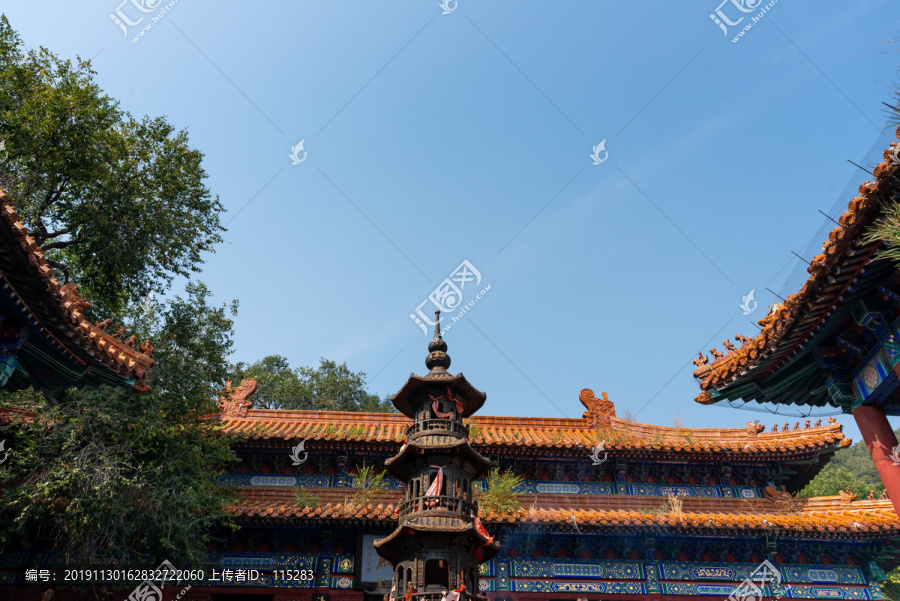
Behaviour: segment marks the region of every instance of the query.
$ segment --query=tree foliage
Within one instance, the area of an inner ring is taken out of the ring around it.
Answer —
[[[319,506],[321,502],[320,496],[306,487],[302,486],[298,486],[295,498],[296,505],[301,508],[314,508]]]
[[[836,496],[849,487],[860,499],[866,499],[871,490],[875,491],[876,499],[884,488],[880,481],[876,483],[866,479],[859,478],[847,468],[828,465],[802,490],[798,496],[803,497]]]
[[[887,599],[894,601],[900,599],[900,568],[895,568],[895,569],[886,574],[886,580],[882,584],[882,591]]]
[[[0,547],[26,548],[51,542],[66,552],[68,561],[81,565],[114,559],[122,565],[169,560],[181,567],[202,562],[213,526],[224,521],[223,507],[231,498],[231,490],[216,483],[216,469],[235,459],[230,440],[221,434],[218,421],[204,418],[215,411],[215,401],[228,375],[232,322],[226,308],[209,305],[210,294],[203,285],[188,285],[186,298],[177,297],[163,307],[149,300],[135,307],[128,320],[129,329],[152,341],[157,362],[149,380],[153,391],[139,398],[125,390],[108,388],[58,391],[46,398],[31,391],[4,394],[0,401],[6,405],[29,406],[38,413],[33,422],[16,421],[0,427],[0,438],[6,438],[10,459],[0,466]]]
[[[352,372],[345,363],[338,364],[334,361],[322,358],[318,367],[292,368],[284,356],[272,355],[249,365],[239,363],[236,367],[239,379],[251,377],[257,380],[258,387],[253,397],[255,408],[348,411],[391,412],[395,411],[388,396],[383,399],[366,391],[366,374],[362,372]]]
[[[895,126],[900,126],[900,86],[895,85],[892,90],[892,103],[887,105],[886,112],[891,124]]]
[[[475,499],[479,505],[479,509],[486,514],[493,511],[499,514],[511,512],[520,508],[519,494],[516,489],[523,479],[510,471],[502,472],[498,469],[494,469],[487,475],[484,490],[476,492]]]
[[[866,499],[873,489],[877,499],[885,488],[868,451],[863,442],[858,442],[846,449],[838,450],[832,459],[819,473],[798,495],[802,497],[825,496],[833,496],[838,495],[838,491],[844,490],[848,487],[861,499]]]
[[[360,506],[364,507],[379,502],[384,496],[388,488],[388,484],[385,471],[376,474],[374,467],[364,463],[357,468],[357,473],[354,477],[352,487],[355,493],[347,499],[348,503],[355,506]]]
[[[210,252],[221,239],[220,213],[224,208],[203,183],[207,173],[201,168],[202,153],[189,147],[187,131],[178,131],[162,117],[136,119],[119,108],[118,102],[103,93],[95,82],[89,61],[63,61],[46,49],[28,50],[4,16],[0,16],[0,135],[8,157],[0,163],[0,185],[8,191],[19,214],[61,278],[75,280],[103,316],[117,315],[128,301],[136,301],[151,292],[166,289],[175,276],[197,272],[204,252]]]

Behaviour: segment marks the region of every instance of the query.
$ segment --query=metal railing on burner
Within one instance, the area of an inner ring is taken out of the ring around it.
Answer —
[[[421,496],[402,503],[399,509],[399,517],[401,520],[411,514],[420,512],[441,511],[456,513],[468,517],[476,513],[476,508],[474,504],[462,498],[449,496]]]
[[[420,421],[414,423],[408,427],[406,432],[407,438],[413,438],[426,433],[452,433],[462,437],[468,437],[469,433],[469,427],[450,419],[428,419]]]

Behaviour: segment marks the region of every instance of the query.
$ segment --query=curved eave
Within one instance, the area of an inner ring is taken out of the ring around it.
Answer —
[[[107,385],[133,389],[138,379],[133,375],[107,365],[87,353],[84,349],[61,340],[50,330],[43,325],[48,318],[38,309],[33,310],[18,297],[4,273],[0,270],[0,313],[7,319],[24,324],[27,329],[26,337],[16,356],[18,367],[9,378],[4,388],[9,391],[14,391],[34,387],[52,390],[62,388]]]
[[[709,365],[703,365],[693,372],[704,392],[695,399],[702,404],[710,404],[723,394],[732,397],[737,396],[736,388],[745,387],[752,393],[752,386],[762,389],[779,376],[778,372],[795,360],[795,356],[808,349],[814,338],[821,340],[822,330],[837,322],[855,297],[866,294],[874,281],[885,276],[893,267],[890,262],[876,260],[880,242],[868,242],[864,237],[869,226],[883,215],[883,209],[894,204],[898,189],[900,166],[890,161],[896,142],[883,153],[885,160],[874,168],[875,181],[860,185],[859,195],[849,202],[847,211],[842,215],[824,243],[822,253],[814,258],[808,269],[810,275],[799,292],[791,295],[760,321],[761,333],[738,349]],[[774,397],[767,402],[786,403],[786,398]]]
[[[6,384],[5,389],[15,390],[31,386],[52,389],[71,386],[95,386],[104,384],[128,387],[137,393],[150,391],[145,381],[154,362],[150,357],[85,320],[82,313],[90,306],[78,292],[74,284],[61,285],[55,280],[43,252],[19,221],[6,193],[0,189],[0,307],[5,353],[15,356],[20,365]]]
[[[435,451],[434,447],[420,446],[415,441],[410,444],[403,445],[398,454],[385,460],[385,468],[400,481],[406,481],[411,473],[417,470],[413,464],[416,456],[422,454]],[[482,477],[490,466],[490,461],[473,448],[467,439],[461,438],[456,446],[440,447],[439,451],[455,451],[462,460],[475,466],[475,471],[469,476],[473,479],[478,479]]]
[[[665,498],[640,496],[575,496],[568,507],[560,507],[561,496],[524,494],[521,499],[523,509],[502,513],[482,513],[480,517],[489,531],[505,525],[531,526],[556,531],[607,533],[643,531],[675,535],[682,533],[712,534],[729,536],[744,535],[750,532],[779,536],[829,540],[893,539],[900,536],[900,523],[890,501],[845,501],[839,497],[796,498],[797,511],[780,511],[769,499],[698,498],[684,497],[682,514],[636,511],[634,507],[659,506]],[[397,517],[393,504],[354,506],[329,502],[317,507],[298,507],[292,501],[292,496],[280,490],[266,492],[251,490],[237,505],[227,508],[226,512],[242,520],[276,520],[299,524],[326,521],[351,524],[367,524],[381,528],[394,527],[394,532],[380,541],[397,541]],[[336,500],[341,493],[319,490],[324,499]],[[468,524],[456,531],[478,533]]]
[[[827,375],[813,355],[812,350],[821,343],[829,341],[853,324],[851,312],[856,302],[873,297],[877,283],[888,277],[894,268],[890,261],[880,260],[867,265],[865,274],[858,277],[853,289],[844,293],[831,305],[822,309],[814,315],[807,315],[802,324],[781,339],[775,348],[765,358],[742,369],[725,381],[710,385],[706,390],[709,396],[698,397],[699,403],[708,404],[724,399],[733,400],[740,399],[765,403],[804,405],[819,407],[829,406],[837,407],[825,387]],[[713,371],[719,368],[718,361],[710,366]]]
[[[609,438],[608,433],[587,425],[585,420],[561,418],[519,418],[479,416],[471,427],[469,443],[478,454],[507,453],[538,457],[581,458],[588,462],[593,448],[601,441],[613,456],[658,458],[676,455],[700,459],[747,458],[774,459],[818,452],[833,447],[844,438],[839,423],[788,431],[752,433],[746,428],[700,429],[665,427],[614,419],[610,430],[619,433],[619,438]],[[410,421],[400,414],[393,414],[251,409],[246,417],[211,416],[222,420],[224,432],[244,439],[243,445],[276,449],[284,449],[305,439],[307,450],[321,449],[378,447],[390,455],[398,452]]]
[[[468,536],[474,547],[481,547],[481,553],[482,561],[487,561],[500,552],[500,544],[496,541],[490,541],[478,532],[473,522],[469,522],[461,526],[443,526],[431,528],[413,524],[406,524],[400,525],[390,534],[384,538],[375,540],[373,544],[380,555],[392,563],[396,563],[404,552],[403,548],[406,537],[419,537],[433,534],[437,534],[455,537]]]

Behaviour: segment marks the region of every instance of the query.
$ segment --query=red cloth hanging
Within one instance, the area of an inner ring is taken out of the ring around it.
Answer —
[[[454,398],[450,390],[449,385],[446,388],[446,398],[453,401],[456,404],[457,412],[461,415],[463,411],[463,407],[462,403],[458,400]]]
[[[476,531],[484,537],[488,539],[487,544],[493,543],[494,537],[489,534],[481,522],[480,519],[473,515]]]
[[[445,390],[445,395],[435,397],[429,394],[429,398],[433,401],[432,407],[437,414],[442,417],[448,417],[452,414],[443,415],[438,412],[436,408],[436,401],[442,399],[446,399],[451,401],[455,403],[458,414],[462,414],[464,408],[462,403],[458,399],[454,398],[448,385]]]
[[[440,496],[440,492],[442,487],[443,479],[443,466],[429,466],[432,468],[438,469],[438,472],[435,478],[426,492],[426,497],[433,496]]]
[[[446,601],[461,601],[465,599],[464,593],[466,589],[465,585],[461,585],[459,588],[447,594]]]
[[[433,401],[432,406],[433,412],[440,418],[444,419],[452,417],[454,415],[451,413],[444,413],[439,410],[439,399],[437,398],[431,397]]]
[[[438,469],[438,473],[426,492],[425,497],[436,497],[440,496],[443,480],[443,466],[435,466],[431,465],[430,468]],[[425,502],[428,507],[434,507],[437,503],[437,499],[433,499]]]
[[[480,563],[482,560],[482,550],[485,546],[489,545],[494,541],[494,537],[489,534],[477,516],[471,515],[477,532],[488,540],[485,544],[479,546],[476,550],[476,560]]]

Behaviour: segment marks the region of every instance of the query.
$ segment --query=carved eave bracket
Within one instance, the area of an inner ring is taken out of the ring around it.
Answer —
[[[611,427],[611,418],[616,417],[614,405],[609,399],[606,392],[602,392],[602,398],[599,399],[594,396],[594,392],[590,389],[583,389],[579,395],[580,402],[584,405],[587,410],[581,417],[586,420],[591,427]]]
[[[834,374],[827,377],[825,383],[826,387],[835,405],[848,413],[853,409],[855,404],[857,404],[857,400],[851,385],[844,376]]]
[[[257,390],[257,381],[251,377],[243,380],[238,388],[232,389],[232,382],[228,381],[222,395],[218,400],[217,405],[222,416],[235,417],[246,417],[248,411],[252,406],[252,401],[248,398]]]

